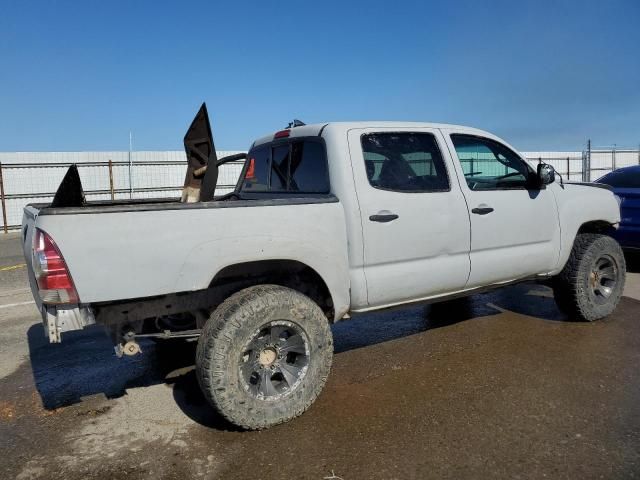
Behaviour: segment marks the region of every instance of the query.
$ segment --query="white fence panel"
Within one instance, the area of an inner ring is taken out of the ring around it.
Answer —
[[[180,196],[186,170],[186,157],[184,151],[113,151],[109,152],[0,152],[0,161],[4,189],[6,212],[2,211],[9,229],[19,228],[24,206],[30,203],[43,203],[50,202],[70,164],[78,164],[80,175],[88,200],[107,200],[111,198],[109,168],[110,160],[115,199],[139,198],[167,198]],[[574,151],[564,152],[552,151],[522,152],[526,158],[533,162],[543,161],[552,165],[565,180],[581,181],[583,177],[583,166],[589,156],[588,152]],[[600,148],[590,150],[591,168],[588,173],[592,181],[616,168],[640,164],[640,150],[628,149]],[[242,162],[234,162],[220,166],[217,194],[223,194],[233,190],[242,168]],[[482,158],[474,158],[473,170],[478,171],[479,166],[487,170]],[[218,151],[218,158],[241,152],[237,151]],[[5,223],[0,222],[0,230]],[[471,168],[471,164],[465,166]]]
[[[112,161],[111,174],[115,199],[138,198],[164,198],[180,196],[186,170],[186,154],[182,151],[142,151],[130,153],[126,152],[0,152],[0,161],[4,191],[6,212],[1,212],[9,229],[19,228],[22,220],[22,211],[28,203],[46,203],[51,201],[70,164],[77,164],[83,187],[88,200],[107,200],[111,198],[111,188],[108,162]],[[217,193],[223,194],[233,190],[242,166],[242,162],[233,162],[220,167]],[[218,158],[242,152],[238,151],[217,151]],[[0,229],[5,224],[0,223]]]

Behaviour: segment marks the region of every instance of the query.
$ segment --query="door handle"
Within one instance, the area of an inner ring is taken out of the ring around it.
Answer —
[[[390,213],[384,213],[380,212],[380,213],[373,215],[372,214],[369,218],[370,221],[385,223],[390,222],[400,217],[396,214]]]
[[[471,211],[472,213],[480,215],[485,215],[490,213],[494,211],[495,210],[491,207],[485,206],[478,206],[480,207],[473,208]]]

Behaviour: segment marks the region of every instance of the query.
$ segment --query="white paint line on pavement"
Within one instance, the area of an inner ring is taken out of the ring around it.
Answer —
[[[20,289],[10,290],[4,291],[0,291],[0,297],[7,296],[13,296],[19,294],[23,294],[31,292],[30,288],[22,288]]]
[[[6,304],[0,305],[0,309],[10,308],[11,307],[22,306],[32,304],[35,302],[33,301],[28,301],[24,302],[20,302],[18,303]]]

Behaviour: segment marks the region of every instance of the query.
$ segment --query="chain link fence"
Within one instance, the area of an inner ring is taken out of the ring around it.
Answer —
[[[141,198],[167,198],[180,196],[187,166],[185,153],[181,151],[154,152],[0,152],[0,207],[2,211],[2,228],[4,232],[19,228],[22,220],[22,210],[28,203],[45,203],[51,201],[64,175],[71,164],[77,164],[87,200],[99,200]],[[592,147],[589,141],[585,150],[570,152],[523,152],[524,156],[533,163],[540,161],[551,164],[563,177],[564,181],[593,181],[613,170],[626,166],[640,164],[640,148]],[[216,194],[223,194],[233,190],[244,162],[240,161],[221,165]],[[218,158],[242,152],[236,151],[219,151]]]
[[[564,181],[584,181],[584,157],[583,152],[579,151],[567,152],[522,152],[527,159],[535,164],[541,162],[552,165],[557,172],[561,175]]]
[[[585,152],[585,170],[590,175],[586,180],[595,180],[612,171],[624,167],[634,165],[640,165],[640,145],[637,149],[629,148],[621,148],[616,146],[600,147],[592,147],[589,143]]]
[[[68,168],[73,162],[77,165],[87,201],[98,200],[180,197],[187,166],[185,152],[169,152],[34,152],[0,153],[0,207],[2,211],[2,228],[5,232],[21,227],[23,208],[30,203],[46,203],[51,201]],[[233,190],[243,165],[243,160],[220,165],[216,194],[223,194]],[[242,152],[238,151],[218,151],[218,158]]]

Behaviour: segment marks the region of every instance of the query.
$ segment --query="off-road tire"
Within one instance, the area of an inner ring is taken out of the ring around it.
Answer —
[[[274,285],[260,285],[247,288],[230,296],[213,313],[205,324],[197,345],[196,358],[196,372],[199,384],[208,402],[228,421],[244,429],[254,430],[267,428],[290,420],[304,413],[320,394],[331,368],[333,353],[333,340],[328,320],[318,305],[301,293],[285,287]],[[290,322],[304,331],[308,339],[309,354],[306,372],[297,386],[282,398],[269,401],[252,395],[245,386],[239,364],[243,355],[243,350],[256,331],[271,322],[281,320]]]
[[[624,289],[626,266],[624,255],[620,246],[613,238],[600,234],[583,233],[577,235],[569,258],[564,268],[552,281],[552,286],[555,300],[560,310],[571,319],[586,321],[594,321],[606,317],[615,310]],[[611,284],[611,294],[606,298],[595,293],[592,283],[594,281],[593,272],[598,262],[601,258],[608,258],[615,266],[615,284]]]

